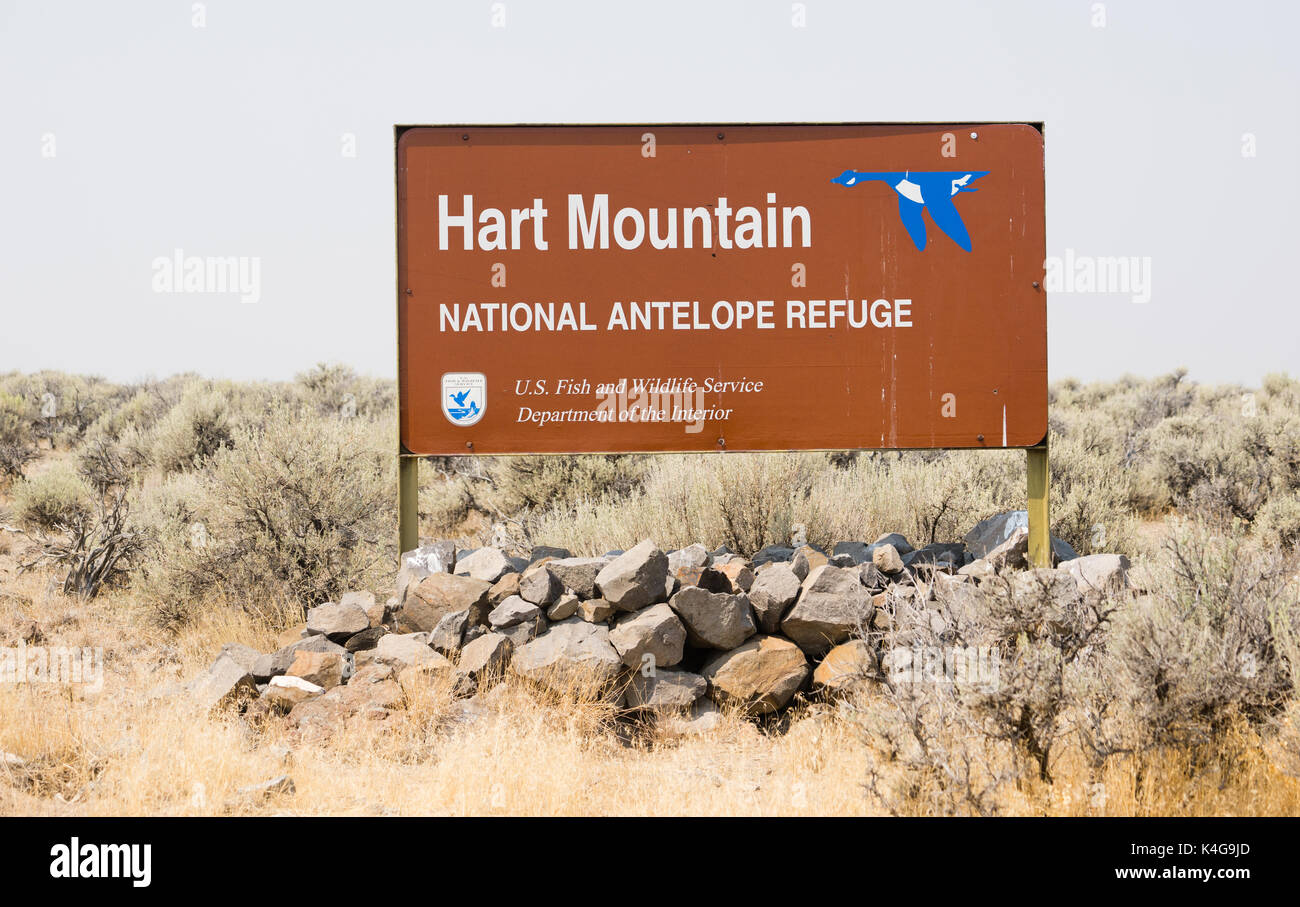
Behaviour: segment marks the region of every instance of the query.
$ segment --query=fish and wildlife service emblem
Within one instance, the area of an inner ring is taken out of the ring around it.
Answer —
[[[452,424],[459,426],[470,426],[476,424],[482,417],[486,407],[486,376],[481,373],[444,373],[441,379],[441,396],[443,413]]]

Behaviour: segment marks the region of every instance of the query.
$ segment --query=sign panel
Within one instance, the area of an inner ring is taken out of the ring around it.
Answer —
[[[1045,438],[1047,401],[1043,138],[1035,127],[1022,124],[951,125],[416,127],[400,131],[397,146],[400,435],[406,451],[426,455],[659,451],[1029,447]]]

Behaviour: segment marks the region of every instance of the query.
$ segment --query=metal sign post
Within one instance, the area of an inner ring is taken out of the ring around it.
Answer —
[[[1027,511],[1029,536],[1028,541],[1028,559],[1035,567],[1052,567],[1049,509],[1049,461],[1047,440],[1045,436],[1042,444],[1027,449],[1027,492],[1028,502]]]

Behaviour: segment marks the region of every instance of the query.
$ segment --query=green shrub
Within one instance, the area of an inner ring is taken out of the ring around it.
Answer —
[[[200,386],[195,386],[186,391],[178,403],[159,420],[152,434],[150,461],[166,472],[177,472],[191,469],[232,442],[232,426],[228,415],[229,401],[215,390]]]
[[[191,478],[172,478],[148,491],[141,516],[156,521],[155,539],[140,586],[165,621],[184,618],[197,603],[233,597],[251,606],[266,598],[288,597],[308,607],[381,579],[395,556],[395,469],[388,451],[375,445],[371,423],[313,416],[283,408],[273,410],[262,427],[237,429],[229,447],[219,448]]]
[[[15,514],[20,525],[45,533],[49,533],[82,520],[88,519],[94,507],[94,494],[84,480],[68,466],[59,465],[37,476],[19,482],[15,488]]]
[[[1275,550],[1260,550],[1249,543],[1240,523],[1220,524],[1199,520],[1178,522],[1167,537],[1159,559],[1144,583],[1151,592],[1117,615],[1109,647],[1113,662],[1111,667],[1137,720],[1130,725],[1142,737],[1129,743],[1134,748],[1203,743],[1227,728],[1237,715],[1259,721],[1272,715],[1292,689],[1291,669],[1278,646],[1277,624],[1280,618],[1293,627],[1297,609],[1286,584],[1295,567]]]

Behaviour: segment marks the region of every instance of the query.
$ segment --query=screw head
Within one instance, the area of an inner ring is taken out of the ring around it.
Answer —
[[[1040,289],[1040,284],[1037,280],[1032,282],[1032,287],[1036,289]]]
[[[724,140],[725,136],[725,134],[721,132],[719,132],[716,136],[718,140]]]
[[[976,132],[971,132],[969,137],[973,140],[977,140],[978,138],[978,133]]]
[[[981,442],[981,444],[984,440],[984,436],[983,434],[979,434],[978,436],[977,434],[977,441]]]

